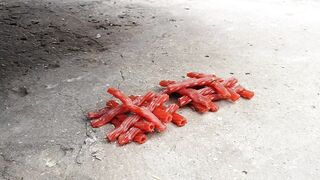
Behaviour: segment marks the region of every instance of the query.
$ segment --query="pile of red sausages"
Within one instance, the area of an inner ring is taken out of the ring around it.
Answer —
[[[250,99],[254,96],[254,92],[246,89],[240,85],[237,85],[238,81],[236,78],[232,77],[228,79],[223,79],[211,74],[206,74],[194,72],[186,73],[188,78],[182,81],[163,80],[158,84],[165,88],[158,93],[150,91],[143,95],[136,96],[132,95],[128,96],[118,89],[114,88],[110,88],[106,91],[118,100],[113,99],[106,101],[106,106],[96,112],[89,112],[88,117],[91,121],[92,127],[97,128],[111,123],[115,128],[105,136],[109,142],[117,141],[119,145],[124,145],[131,142],[135,142],[141,144],[147,141],[147,134],[155,132],[162,132],[166,130],[166,124],[171,122],[180,127],[184,126],[187,122],[186,118],[177,112],[179,108],[187,105],[199,113],[204,113],[209,111],[216,112],[219,108],[216,102],[220,100],[226,100],[231,102],[235,102],[241,97],[246,99]],[[178,95],[177,103],[168,104],[169,97],[173,94]]]

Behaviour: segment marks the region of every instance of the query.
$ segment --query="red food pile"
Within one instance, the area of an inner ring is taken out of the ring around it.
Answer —
[[[215,102],[221,100],[227,100],[233,102],[237,101],[241,97],[246,99],[250,99],[254,96],[253,92],[246,89],[240,85],[236,85],[238,81],[236,78],[230,78],[225,80],[217,77],[215,75],[191,72],[186,75],[190,78],[179,82],[168,80],[164,80],[160,82],[160,86],[165,87],[161,92],[157,93],[151,91],[141,96],[128,96],[116,88],[110,88],[106,91],[122,102],[120,104],[114,100],[110,100],[106,102],[106,106],[96,112],[88,112],[88,118],[93,120],[91,122],[92,127],[97,128],[109,123],[113,124],[115,128],[107,134],[106,138],[110,141],[118,141],[119,145],[123,145],[133,141],[141,144],[146,142],[147,138],[146,134],[157,131],[162,133],[166,128],[166,124],[171,122],[180,127],[185,125],[187,121],[183,116],[177,113],[178,108],[187,105],[196,111],[202,113],[210,111],[214,112],[218,110],[219,108]],[[176,104],[165,105],[165,104],[169,99],[169,95],[174,93],[180,95]]]

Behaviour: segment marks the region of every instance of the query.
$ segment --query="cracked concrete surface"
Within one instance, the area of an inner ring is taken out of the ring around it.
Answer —
[[[63,1],[49,0],[0,0],[0,158],[0,179],[163,179],[318,179],[320,163],[319,143],[320,85],[320,19],[319,2],[310,0],[288,0],[282,1],[269,0],[250,1],[246,0],[208,1],[182,0],[173,1],[135,0],[112,1],[108,0],[67,0]],[[109,96],[105,91],[107,87],[115,86],[130,94],[142,94],[148,90],[159,90],[157,83],[163,79],[182,79],[187,71],[213,72],[222,77],[236,76],[244,86],[256,91],[256,97],[250,101],[242,100],[234,104],[221,101],[219,112],[200,115],[188,109],[181,110],[190,122],[184,127],[180,128],[170,125],[165,133],[150,135],[146,144],[138,145],[133,143],[123,147],[104,141],[105,133],[111,130],[111,126],[93,129],[86,120],[86,112],[99,108]]]

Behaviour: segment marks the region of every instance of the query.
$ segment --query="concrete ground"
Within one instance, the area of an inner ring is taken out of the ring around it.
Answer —
[[[119,1],[97,0],[40,0],[0,0],[0,139],[0,179],[145,179],[317,179],[320,175],[320,50],[320,2],[309,0],[255,0],[198,1],[194,0],[125,0]],[[256,95],[251,101],[241,100],[236,103],[221,102],[219,112],[201,115],[186,109],[181,111],[189,120],[185,127],[180,128],[170,125],[165,133],[151,135],[146,143],[140,146],[134,143],[121,147],[104,139],[106,131],[112,130],[111,126],[95,129],[91,128],[85,118],[86,112],[101,107],[108,96],[105,92],[107,87],[115,86],[129,94],[141,94],[151,89],[160,90],[156,83],[163,79],[180,79],[188,71],[214,73],[222,77],[236,76],[245,87],[255,91]]]

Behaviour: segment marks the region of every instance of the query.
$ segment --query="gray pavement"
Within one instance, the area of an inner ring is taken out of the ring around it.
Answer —
[[[159,0],[88,1],[68,0],[22,1],[0,0],[0,83],[0,179],[140,179],[292,179],[319,179],[320,155],[320,100],[320,2],[311,0],[257,1],[242,0],[212,1],[179,0],[175,1]],[[190,120],[185,127],[180,128],[170,125],[165,133],[150,135],[148,142],[140,146],[134,143],[121,147],[104,139],[111,126],[95,129],[91,128],[85,118],[86,112],[99,108],[109,96],[105,91],[110,86],[118,87],[129,94],[141,94],[151,89],[156,91],[160,89],[156,84],[163,79],[181,79],[189,71],[214,73],[222,77],[236,76],[242,85],[255,91],[256,95],[251,101],[241,100],[236,103],[219,102],[220,110],[216,113],[198,114],[188,109],[180,111]]]

